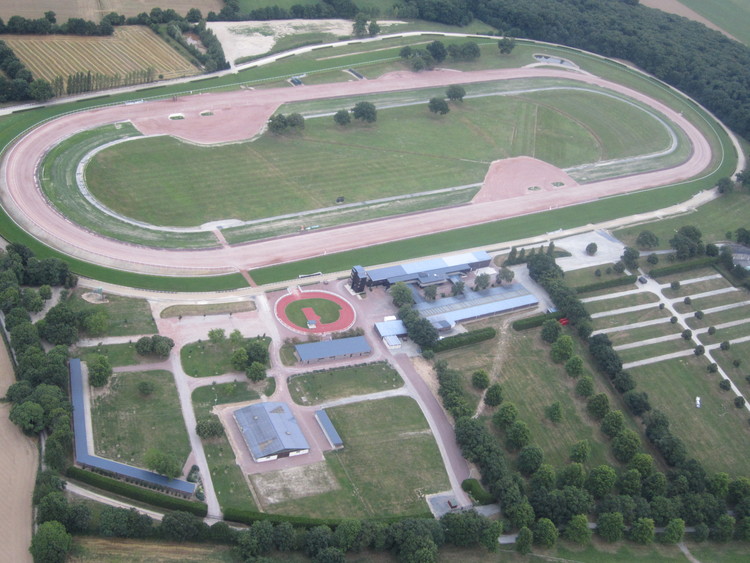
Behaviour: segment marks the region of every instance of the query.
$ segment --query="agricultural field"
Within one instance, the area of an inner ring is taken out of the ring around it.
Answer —
[[[65,2],[61,2],[54,0],[4,0],[0,6],[0,15],[6,22],[12,15],[18,15],[28,18],[40,18],[46,11],[51,10],[55,12],[59,23],[73,17],[99,22],[104,15],[113,12],[127,16],[134,16],[142,12],[150,12],[152,8],[158,7],[164,10],[171,8],[183,15],[190,9],[199,5],[204,16],[210,11],[219,12],[224,4],[222,0],[202,0],[199,4],[194,0],[72,0]]]
[[[402,106],[380,111],[377,123],[371,127],[355,124],[343,130],[329,118],[308,119],[303,133],[283,136],[264,135],[254,142],[209,148],[198,147],[170,138],[147,138],[112,146],[98,153],[88,165],[86,175],[89,189],[104,205],[125,216],[156,225],[191,226],[226,218],[250,220],[330,206],[343,194],[350,203],[482,182],[491,160],[520,155],[534,156],[562,167],[608,159],[623,158],[669,146],[669,136],[661,124],[634,107],[592,91],[558,91],[553,99],[549,92],[530,92],[520,96],[491,96],[485,86],[474,85],[486,97],[467,99],[442,118],[436,118],[426,109],[426,92],[415,91],[386,99]],[[335,111],[354,102],[330,100],[304,105],[312,111]],[[624,115],[622,136],[611,135],[611,114]],[[546,82],[517,83],[511,80],[494,88],[549,86]],[[134,196],[123,200],[123,190]],[[270,194],[267,189],[270,184],[277,188]],[[287,111],[298,111],[295,103]],[[178,168],[184,173],[172,174]]]
[[[705,18],[712,23],[747,45],[750,45],[750,30],[746,24],[750,16],[750,4],[745,0],[679,0],[679,2]],[[658,0],[649,0],[645,5],[658,5]]]
[[[112,376],[106,390],[92,398],[92,422],[96,454],[112,460],[143,467],[145,453],[152,447],[174,456],[183,464],[190,453],[188,435],[183,421],[176,387],[171,373],[164,371],[139,372],[119,373]],[[155,387],[153,392],[145,396],[137,389],[140,381],[151,381]]]
[[[202,440],[213,484],[222,509],[233,508],[250,510],[256,507],[246,481],[236,462],[232,448],[225,434],[221,436]],[[212,408],[216,405],[256,400],[260,398],[259,394],[249,387],[247,383],[238,382],[201,387],[193,391],[192,399],[196,420],[209,416]]]
[[[628,369],[638,384],[638,389],[648,392],[651,407],[667,413],[673,433],[684,441],[690,456],[699,460],[709,472],[725,471],[734,476],[748,476],[750,464],[750,427],[747,422],[747,410],[734,408],[734,393],[721,391],[718,385],[720,378],[717,374],[708,374],[706,370],[707,363],[706,359],[689,356],[644,366]],[[695,407],[696,397],[701,397],[701,409]],[[744,382],[736,382],[742,388]]]
[[[108,325],[105,336],[119,336],[153,334],[158,331],[148,303],[145,299],[125,297],[116,295],[105,294],[105,303],[94,303],[86,301],[82,296],[89,291],[87,289],[77,288],[71,294],[66,303],[73,311],[105,311],[108,318]]]
[[[301,375],[290,378],[288,384],[291,396],[297,404],[306,405],[318,404],[338,398],[369,393],[397,388],[403,386],[403,381],[397,372],[385,362],[349,366],[332,370]]]
[[[448,489],[449,483],[438,448],[421,411],[413,399],[404,397],[357,403],[326,410],[346,445],[343,449],[326,454],[326,466],[318,469],[325,472],[329,490],[318,494],[276,502],[267,507],[268,512],[316,517],[376,517],[390,515],[423,515],[428,509],[423,496]],[[271,479],[283,479],[283,471],[251,476],[257,491]]]
[[[79,72],[125,77],[128,73],[139,72],[152,68],[156,77],[161,76],[166,79],[196,75],[201,71],[179,54],[146,26],[123,26],[117,28],[111,37],[90,37],[63,35],[33,36],[4,36],[3,40],[10,46],[35,77],[51,81],[60,76],[66,79],[70,75]]]

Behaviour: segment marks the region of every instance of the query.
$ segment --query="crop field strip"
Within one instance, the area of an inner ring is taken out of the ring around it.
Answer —
[[[162,74],[166,78],[172,78],[195,75],[199,73],[198,69],[174,50],[149,29],[142,26],[116,27],[113,37],[86,37],[53,35],[47,36],[5,36],[4,40],[31,71],[35,77],[53,80],[57,75],[66,78],[70,74],[89,71],[111,76],[118,72],[122,77],[129,72],[145,70],[151,66],[155,69],[157,75]]]

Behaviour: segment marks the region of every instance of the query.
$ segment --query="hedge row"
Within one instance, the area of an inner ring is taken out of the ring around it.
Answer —
[[[628,275],[601,281],[573,288],[577,294],[581,294],[608,288],[632,284],[637,281],[638,276],[634,275]]]
[[[206,504],[175,497],[134,485],[96,473],[72,466],[67,469],[66,474],[69,477],[108,491],[139,501],[170,510],[179,510],[189,512],[198,516],[203,517],[207,515],[207,508]]]
[[[283,522],[290,522],[293,526],[308,528],[324,525],[335,529],[344,519],[328,519],[286,515],[263,513],[256,511],[232,508],[228,508],[223,512],[224,520],[250,525],[257,521],[265,520],[275,524]],[[372,518],[368,520],[382,522],[388,524],[394,523],[405,519],[418,518],[423,518],[432,519],[433,515],[429,512],[408,516],[394,516],[379,518]]]
[[[445,351],[491,339],[495,337],[497,333],[495,329],[491,327],[484,328],[470,331],[442,339],[436,342],[432,348],[434,352],[440,352]]]
[[[562,318],[563,314],[559,312],[553,312],[555,313],[550,313],[538,315],[514,321],[511,326],[512,326],[514,330],[519,331],[540,327],[546,320],[558,320]]]
[[[658,268],[651,269],[648,274],[654,278],[683,272],[715,265],[718,261],[718,257],[706,257],[686,262],[681,262]]]
[[[494,503],[495,500],[491,493],[485,490],[477,479],[470,478],[464,480],[461,485],[463,490],[469,494],[479,505],[485,505]]]

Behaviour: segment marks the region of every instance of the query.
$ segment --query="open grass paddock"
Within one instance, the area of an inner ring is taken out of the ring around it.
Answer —
[[[183,370],[191,377],[207,377],[235,371],[231,363],[231,358],[234,351],[245,346],[251,339],[247,338],[238,344],[234,344],[228,337],[219,342],[212,342],[208,340],[203,340],[187,344],[181,348],[180,354]],[[265,338],[267,346],[270,342],[270,338]]]
[[[269,512],[317,517],[374,517],[394,515],[423,515],[428,509],[424,495],[449,489],[449,483],[436,442],[421,411],[413,399],[404,396],[380,400],[357,403],[326,410],[345,444],[344,449],[326,454],[328,467],[340,485],[340,489],[320,494],[278,503],[268,507]]]
[[[96,455],[144,468],[144,456],[147,450],[154,448],[174,456],[183,464],[191,451],[183,420],[176,388],[171,373],[165,371],[139,372],[113,374],[104,395],[92,399],[92,422]],[[148,396],[142,395],[137,388],[139,381],[149,381],[155,384],[155,390]]]
[[[152,334],[158,332],[148,303],[145,299],[126,297],[104,293],[106,303],[90,303],[80,296],[90,290],[79,288],[73,290],[66,304],[74,311],[83,311],[87,312],[104,310],[108,316],[109,322],[106,336],[119,336]]]
[[[735,477],[750,476],[750,426],[747,422],[747,410],[736,409],[733,404],[734,393],[721,391],[718,385],[721,377],[717,374],[710,375],[706,371],[707,360],[690,356],[635,368],[628,370],[637,381],[638,389],[648,393],[652,408],[663,411],[668,416],[673,433],[684,441],[690,456],[700,461],[709,472],[724,471]],[[701,397],[701,409],[695,408],[695,400],[697,396]]]
[[[349,203],[482,182],[491,160],[522,155],[532,156],[562,167],[653,152],[669,147],[669,137],[661,124],[640,109],[593,91],[563,89],[553,92],[531,92],[516,96],[492,96],[466,100],[445,117],[437,118],[426,109],[427,93],[407,92],[400,102],[420,104],[381,110],[373,127],[356,124],[341,129],[331,118],[308,119],[303,133],[279,136],[266,134],[254,142],[207,148],[164,137],[140,139],[106,148],[94,157],[85,171],[89,188],[102,203],[121,214],[156,225],[191,226],[222,219],[248,220],[331,206],[340,195]],[[354,105],[352,100],[324,100],[315,105],[330,111]],[[612,114],[622,120],[623,135],[612,134]],[[506,81],[499,88],[512,89],[514,81]],[[535,81],[525,81],[517,87],[534,87]]]
[[[347,396],[359,395],[401,387],[404,383],[397,372],[385,362],[357,365],[321,372],[317,372],[296,376],[289,379],[288,384],[291,396],[297,404],[306,405],[312,405]]]

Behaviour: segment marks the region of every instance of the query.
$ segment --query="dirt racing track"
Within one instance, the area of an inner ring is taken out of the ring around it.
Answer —
[[[161,101],[121,104],[62,116],[34,128],[6,151],[0,172],[0,201],[8,214],[25,230],[55,249],[86,261],[123,270],[166,275],[215,275],[297,260],[442,231],[590,201],[599,198],[683,181],[698,176],[712,164],[711,146],[696,127],[675,110],[635,90],[584,73],[557,69],[526,68],[467,72],[445,71],[389,73],[378,79],[290,88],[248,90],[187,96]],[[171,250],[140,247],[97,235],[69,221],[48,204],[36,181],[38,167],[46,152],[61,140],[79,131],[129,120],[145,135],[170,134],[194,143],[207,144],[242,141],[259,134],[276,108],[283,103],[324,98],[348,98],[357,95],[510,79],[539,77],[573,80],[611,90],[652,107],[684,131],[691,144],[691,155],[684,163],[671,168],[582,185],[567,181],[564,188],[529,191],[522,186],[534,186],[550,176],[550,165],[527,157],[492,164],[485,179],[485,187],[470,205],[350,225],[239,245],[203,250]],[[184,119],[168,118],[179,113]]]

